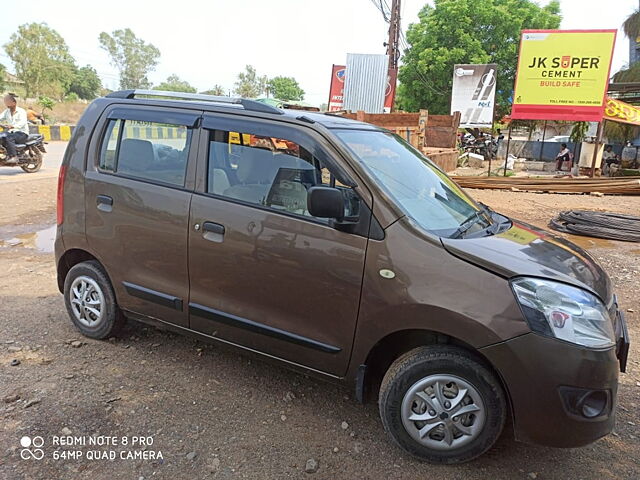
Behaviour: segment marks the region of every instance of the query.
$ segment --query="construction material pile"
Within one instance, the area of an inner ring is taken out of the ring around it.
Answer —
[[[566,177],[562,178],[546,177],[535,178],[531,177],[480,177],[454,176],[450,177],[463,188],[494,189],[501,189],[515,191],[531,191],[555,193],[594,193],[628,195],[640,195],[640,177],[618,177],[610,178],[606,177],[594,178],[576,178]]]
[[[613,213],[599,212],[584,210],[563,211],[555,218],[550,221],[550,227],[556,230],[567,233],[602,238],[634,242],[640,242],[640,217],[636,216]]]

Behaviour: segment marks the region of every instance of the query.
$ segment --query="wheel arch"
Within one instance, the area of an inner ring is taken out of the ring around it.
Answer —
[[[360,366],[356,379],[356,397],[363,403],[378,393],[381,381],[388,369],[395,360],[405,353],[418,347],[439,344],[453,345],[469,353],[473,358],[491,371],[499,382],[502,387],[506,397],[510,417],[512,412],[511,399],[508,387],[504,379],[500,373],[486,357],[478,349],[458,338],[432,330],[422,329],[406,329],[393,332],[380,339],[369,351],[364,364]]]
[[[69,270],[74,266],[85,261],[97,261],[105,271],[104,265],[99,260],[99,259],[86,250],[75,248],[66,251],[60,258],[57,265],[57,282],[59,290],[62,294],[64,291],[64,283]]]

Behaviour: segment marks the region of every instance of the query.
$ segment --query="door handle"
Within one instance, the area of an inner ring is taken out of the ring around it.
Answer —
[[[96,200],[98,209],[105,212],[111,212],[112,210],[113,202],[113,198],[109,196],[105,195],[97,195]]]
[[[209,221],[203,223],[202,227],[203,233],[203,238],[209,241],[220,243],[222,243],[225,232],[225,226],[214,222],[207,222]]]
[[[225,227],[222,225],[217,223],[211,222],[204,222],[203,227],[203,231],[206,232],[216,233],[217,234],[224,235],[225,231]]]

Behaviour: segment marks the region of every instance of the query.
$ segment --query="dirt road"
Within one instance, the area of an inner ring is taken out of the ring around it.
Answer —
[[[437,467],[424,464],[402,453],[385,438],[374,403],[362,406],[353,401],[352,392],[209,345],[130,322],[122,335],[104,342],[83,338],[72,328],[56,287],[49,226],[55,222],[55,177],[15,173],[8,182],[0,169],[0,309],[0,479],[132,479],[231,478],[414,479],[640,479],[640,429],[639,297],[640,245],[582,239],[577,240],[606,266],[612,277],[629,322],[633,342],[627,374],[621,377],[619,415],[615,434],[581,449],[560,450],[517,444],[507,432],[494,449],[477,461],[457,467]],[[579,207],[640,213],[640,198],[592,197],[473,190],[472,194],[497,210],[543,226],[558,209]],[[52,435],[84,438],[118,445],[51,446]],[[37,435],[45,439],[43,460],[33,459],[25,450],[37,455]],[[56,451],[80,451],[82,458],[52,458]],[[304,472],[310,459],[318,463],[316,473]],[[27,435],[33,444],[24,449],[19,440]],[[113,459],[99,457],[111,449],[118,456]],[[51,165],[60,160],[48,155]],[[141,446],[139,436],[148,437]]]

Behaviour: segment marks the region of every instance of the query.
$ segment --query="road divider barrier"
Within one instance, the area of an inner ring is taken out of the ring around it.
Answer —
[[[163,139],[176,139],[185,138],[187,133],[187,128],[163,127],[126,126],[125,131],[126,138]],[[74,125],[29,125],[29,134],[39,134],[43,135],[45,141],[69,141],[75,127]]]

